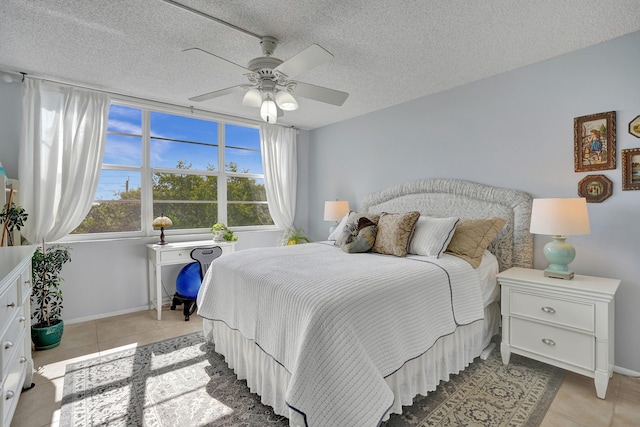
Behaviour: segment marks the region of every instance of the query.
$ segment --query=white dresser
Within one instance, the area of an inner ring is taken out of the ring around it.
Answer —
[[[0,364],[2,396],[0,404],[2,416],[0,420],[0,427],[9,427],[22,389],[31,387],[33,374],[33,361],[31,355],[30,320],[31,268],[31,260],[36,246],[0,247]]]
[[[168,243],[164,245],[152,244],[147,245],[148,270],[149,288],[149,308],[155,307],[157,311],[157,319],[161,321],[162,297],[162,266],[169,265],[184,264],[195,262],[190,256],[191,251],[196,248],[204,248],[217,246],[221,247],[223,255],[233,252],[235,249],[235,242],[229,242],[227,241],[219,242],[209,239],[210,240],[183,242]]]
[[[542,270],[512,268],[497,275],[501,288],[502,337],[501,348],[503,363],[508,364],[512,352],[594,378],[597,397],[604,399],[609,379],[612,375],[614,359],[614,297],[620,280],[578,275],[570,280],[545,278]]]

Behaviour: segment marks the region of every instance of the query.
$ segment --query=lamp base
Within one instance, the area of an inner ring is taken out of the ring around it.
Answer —
[[[545,271],[544,269],[544,277],[554,278],[561,279],[569,280],[573,278],[574,276],[574,271],[562,272],[546,269]]]
[[[554,236],[552,241],[547,243],[544,247],[544,254],[549,263],[548,267],[544,272],[544,276],[547,277],[563,279],[571,279],[574,277],[574,273],[568,268],[568,264],[574,260],[575,256],[575,249],[570,243],[566,242],[566,236]]]

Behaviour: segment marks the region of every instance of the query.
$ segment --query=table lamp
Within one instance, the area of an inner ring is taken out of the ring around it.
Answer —
[[[163,213],[162,215],[154,219],[152,223],[153,227],[160,227],[161,231],[160,240],[157,244],[160,245],[164,245],[167,243],[164,239],[164,227],[168,227],[173,225],[173,224],[170,218],[166,217],[165,217]]]
[[[333,233],[337,227],[338,223],[349,211],[349,205],[348,201],[339,201],[326,201],[324,208],[324,221],[331,221],[335,222],[331,226],[329,230],[329,234]]]
[[[531,234],[553,235],[553,241],[547,243],[544,248],[544,254],[549,263],[548,267],[544,272],[545,277],[565,279],[572,279],[575,273],[567,266],[575,259],[575,248],[566,241],[567,236],[590,234],[590,229],[587,206],[585,198],[552,198],[548,199],[533,199],[530,229]]]

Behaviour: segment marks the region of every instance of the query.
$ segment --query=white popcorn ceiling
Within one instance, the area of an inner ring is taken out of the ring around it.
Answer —
[[[339,0],[176,0],[181,3],[257,34],[274,36],[280,41],[274,56],[286,60],[316,42],[336,56],[333,60],[301,74],[295,80],[349,92],[349,99],[340,107],[300,98],[298,111],[286,113],[278,122],[304,129],[312,129],[438,92],[544,60],[640,30],[640,1],[636,0]],[[258,39],[159,0],[0,0],[0,71],[23,72],[35,76],[142,98],[259,120],[258,109],[241,106],[242,92],[200,103],[188,102],[189,97],[244,83],[244,78],[196,61],[181,52],[185,48],[198,47],[244,66],[253,58],[262,55]]]

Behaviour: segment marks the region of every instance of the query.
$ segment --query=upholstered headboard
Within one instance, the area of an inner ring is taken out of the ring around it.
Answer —
[[[513,266],[529,268],[533,267],[533,240],[529,230],[532,200],[530,195],[521,191],[493,187],[468,181],[451,179],[428,179],[409,182],[397,185],[386,190],[368,195],[362,200],[361,211],[377,213],[386,212],[403,212],[415,210],[426,216],[441,217],[453,216],[468,219],[477,219],[499,217],[506,219],[506,225],[488,248],[497,257],[501,271]]]

